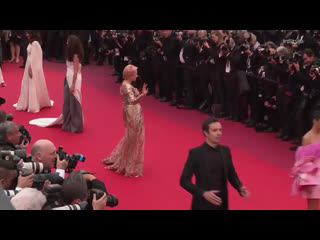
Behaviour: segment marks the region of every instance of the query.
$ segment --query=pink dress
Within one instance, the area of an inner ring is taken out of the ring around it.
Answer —
[[[123,106],[123,118],[124,124],[126,128],[125,135],[122,139],[118,145],[113,151],[104,161],[102,162],[109,166],[107,168],[112,170],[116,170],[117,173],[125,175],[127,177],[141,177],[143,174],[144,148],[145,135],[144,126],[144,122],[142,110],[140,103],[133,104],[136,100],[139,95],[138,90],[131,85],[126,83],[123,83],[120,89],[120,92],[122,96]]]
[[[43,61],[42,50],[39,42],[35,41],[33,43],[28,45],[27,51],[28,55],[24,73],[21,86],[20,96],[18,102],[16,106],[16,110],[26,111],[35,113],[41,111],[39,110],[43,108],[52,106],[49,96],[47,88],[43,70],[43,65],[42,67]],[[31,66],[33,76],[31,79],[28,74],[29,70],[29,66]]]
[[[316,142],[306,146],[299,147],[296,153],[294,167],[292,168],[291,177],[294,178],[292,189],[292,194],[295,195],[300,193],[302,198],[311,199],[320,199],[320,142]]]

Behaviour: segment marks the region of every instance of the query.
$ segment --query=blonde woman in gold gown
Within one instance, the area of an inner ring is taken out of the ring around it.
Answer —
[[[108,157],[102,160],[103,163],[107,165],[107,169],[115,170],[118,173],[128,177],[141,177],[143,174],[144,150],[145,133],[144,126],[144,122],[142,110],[140,103],[141,99],[147,94],[148,90],[146,84],[143,85],[142,93],[138,93],[140,92],[130,84],[137,80],[137,66],[129,65],[124,68],[123,75],[124,80],[121,86],[120,91],[122,97],[123,107],[123,119],[126,130],[124,136],[118,145]]]

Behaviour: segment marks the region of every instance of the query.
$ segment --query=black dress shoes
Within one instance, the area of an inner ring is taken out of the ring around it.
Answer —
[[[174,100],[170,102],[169,106],[176,106],[177,104],[176,100]]]
[[[160,99],[160,102],[169,102],[169,98],[168,100],[166,97],[164,97]]]
[[[264,132],[268,133],[273,133],[277,131],[273,128],[271,127],[270,127],[264,130]]]
[[[255,127],[256,123],[252,121],[248,121],[250,122],[247,122],[246,127],[250,128]]]
[[[288,135],[286,135],[282,137],[281,140],[284,141],[290,141],[292,138]]]
[[[159,99],[160,97],[159,93],[157,93],[153,95],[154,98]]]

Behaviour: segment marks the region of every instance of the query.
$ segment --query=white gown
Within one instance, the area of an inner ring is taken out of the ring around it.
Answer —
[[[16,110],[32,112],[39,112],[42,108],[47,107],[51,107],[53,103],[50,100],[48,92],[45,78],[43,70],[43,61],[42,50],[40,45],[38,41],[33,41],[32,44],[29,44],[27,50],[28,55],[27,59],[24,73],[22,81],[21,86],[20,96],[18,102],[15,106],[16,106]],[[32,78],[30,78],[29,73],[29,67],[31,67],[32,73]]]

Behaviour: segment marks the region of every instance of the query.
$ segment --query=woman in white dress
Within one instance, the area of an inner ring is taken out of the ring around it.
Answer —
[[[16,110],[32,112],[37,113],[43,108],[52,106],[49,96],[44,75],[43,68],[43,55],[40,43],[40,34],[38,31],[30,30],[31,31],[26,31],[26,35],[29,41],[29,44],[27,50],[28,55],[25,69],[22,81],[20,95],[18,102],[16,106]]]

